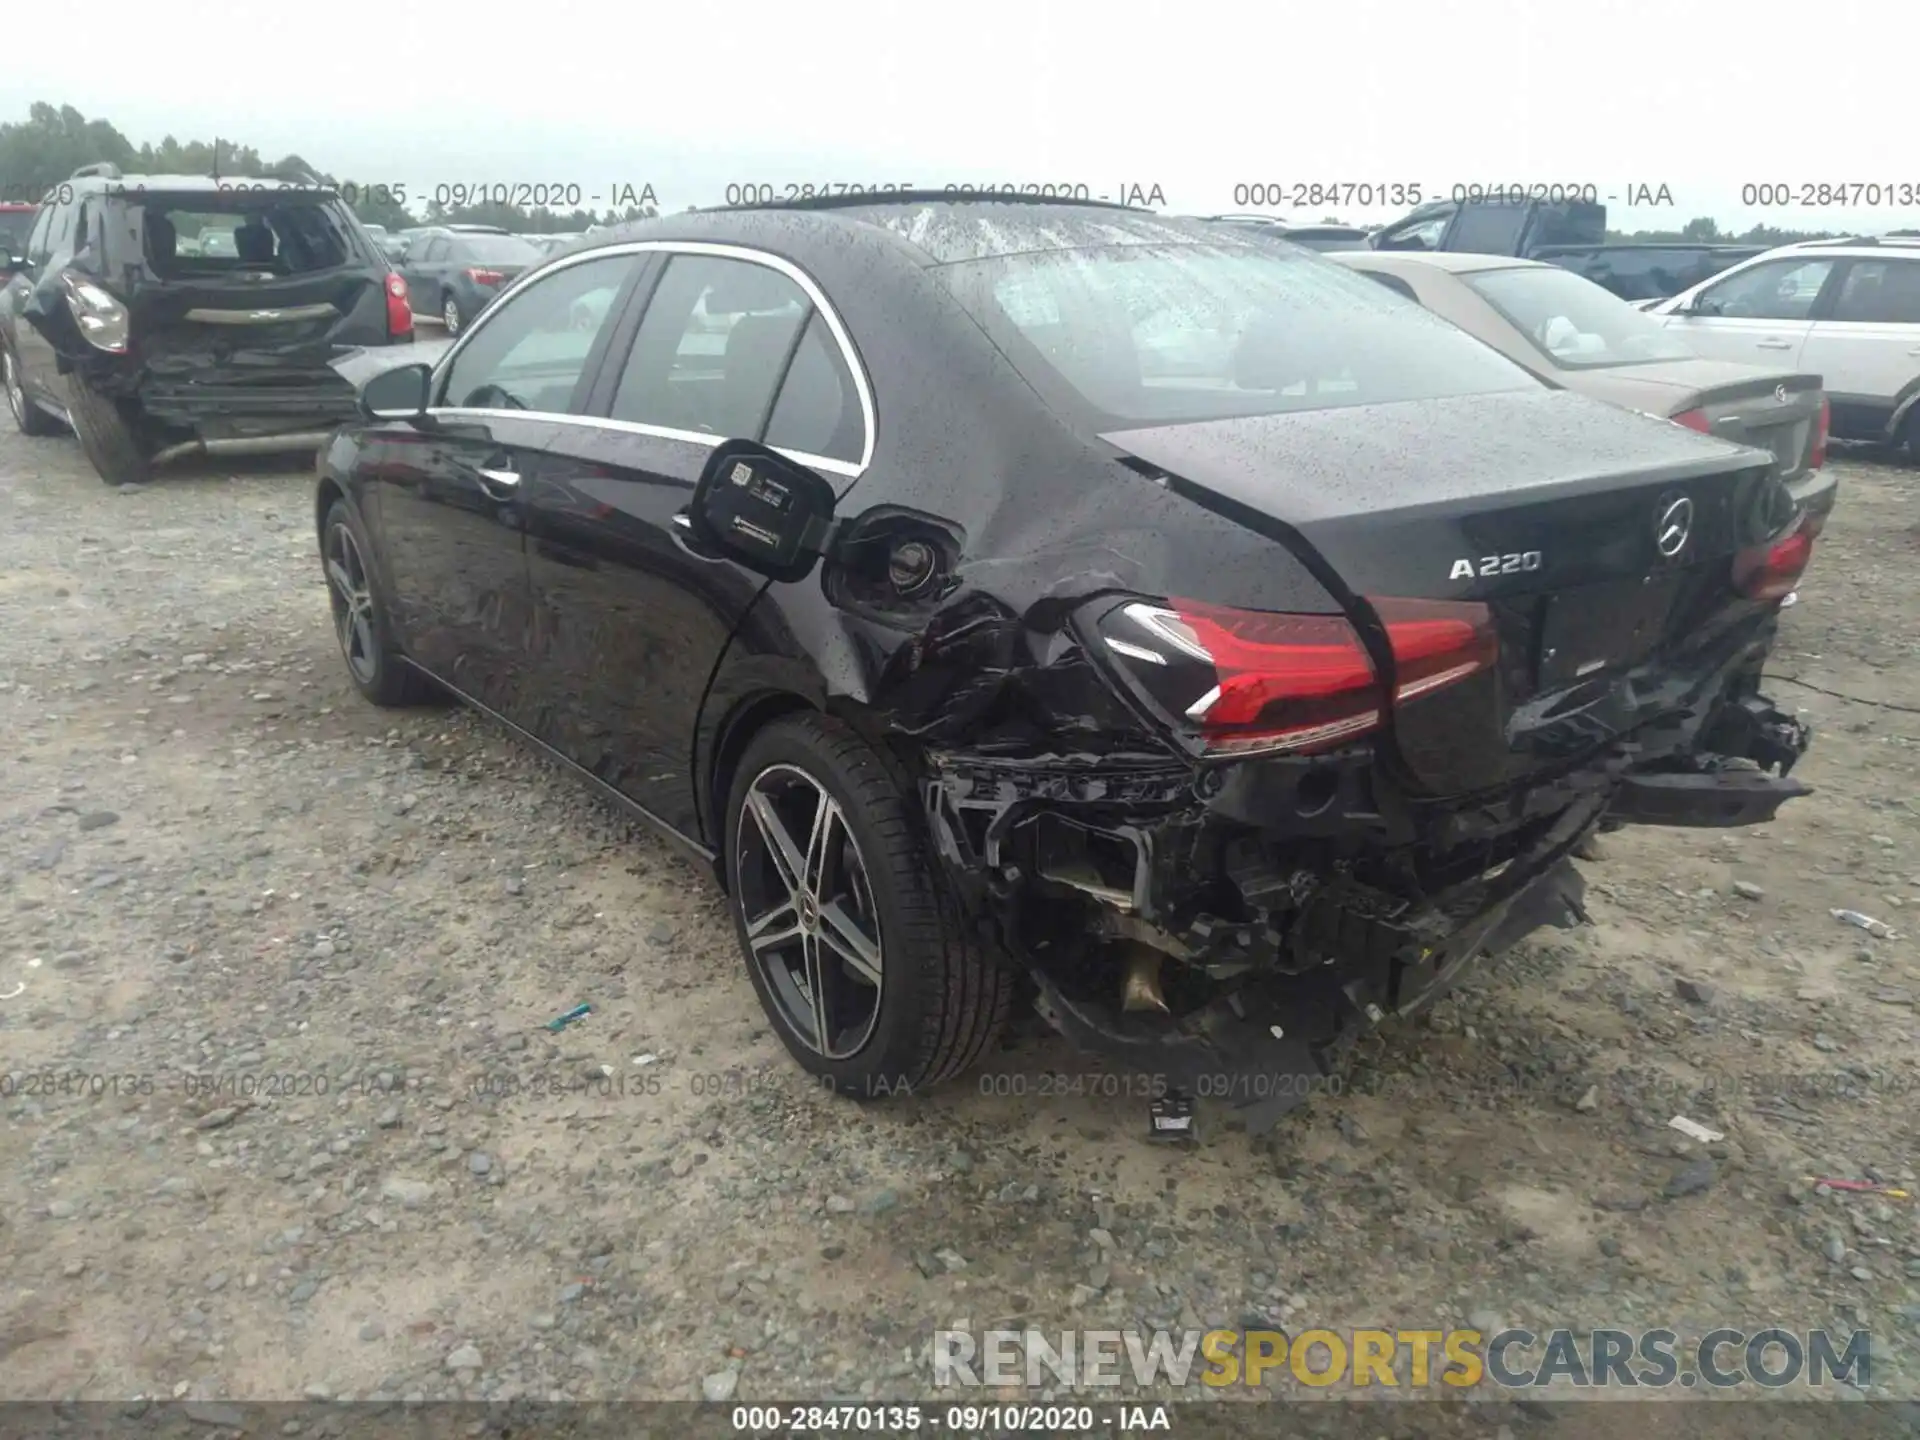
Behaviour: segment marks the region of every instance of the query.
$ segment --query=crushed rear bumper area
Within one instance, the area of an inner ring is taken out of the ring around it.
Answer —
[[[188,382],[148,378],[131,392],[145,417],[162,425],[190,430],[208,439],[265,436],[280,432],[329,428],[349,421],[355,414],[355,392],[342,378],[329,372],[321,375],[291,377],[271,383],[227,383],[216,377]]]
[[[1351,1044],[1383,1022],[1418,1014],[1481,959],[1544,927],[1568,928],[1584,921],[1583,882],[1571,856],[1595,830],[1633,823],[1713,827],[1761,822],[1809,788],[1785,775],[1808,746],[1810,732],[1759,696],[1751,673],[1733,679],[1712,711],[1649,727],[1567,772],[1498,795],[1431,803],[1400,793],[1367,749],[1332,757],[1257,760],[1211,769],[1161,761],[1021,760],[940,751],[924,793],[934,842],[970,902],[1034,976],[1039,1012],[1070,1040],[1181,1092],[1226,1103],[1256,1134],[1311,1096],[1337,1086]]]

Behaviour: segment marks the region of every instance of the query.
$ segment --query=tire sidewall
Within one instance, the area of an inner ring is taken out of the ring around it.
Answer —
[[[880,1099],[909,1093],[920,1070],[923,1025],[931,997],[925,992],[932,979],[908,949],[906,911],[914,898],[901,895],[902,882],[924,888],[930,883],[918,834],[906,855],[887,848],[875,829],[875,817],[835,755],[812,738],[810,725],[778,720],[752,741],[736,770],[727,805],[724,835],[728,898],[742,961],[772,1027],[798,1063],[829,1089],[861,1099]],[[789,1031],[747,946],[737,862],[744,798],[753,781],[769,767],[781,763],[801,769],[822,785],[840,807],[866,870],[880,931],[884,983],[879,1018],[865,1046],[853,1056],[836,1061],[820,1055]],[[809,717],[813,724],[839,727],[839,722],[818,715]],[[892,774],[883,767],[896,805],[901,801]]]
[[[329,507],[323,522],[320,551],[323,583],[327,586],[329,625],[333,632],[334,648],[349,679],[364,697],[376,703],[386,703],[402,677],[397,672],[403,663],[395,657],[385,606],[374,567],[372,546],[365,528],[356,512],[342,500],[335,499]],[[372,678],[364,683],[353,671],[340,644],[332,583],[325,573],[327,545],[336,526],[344,527],[351,536],[360,555],[372,601],[373,654],[374,664]]]

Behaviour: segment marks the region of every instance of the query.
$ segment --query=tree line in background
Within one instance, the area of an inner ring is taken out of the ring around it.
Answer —
[[[108,120],[86,118],[72,106],[41,102],[31,105],[27,121],[0,124],[0,198],[13,201],[38,199],[87,164],[111,163],[127,174],[215,175],[239,179],[318,180],[337,187],[344,182],[294,153],[269,162],[253,147],[225,139],[181,141],[172,136],[136,146]],[[420,218],[384,186],[354,184],[349,177],[341,194],[363,222],[395,230],[426,223],[471,223],[497,225],[517,233],[564,233],[656,215],[653,205],[628,206],[624,211],[580,209],[560,211],[492,203],[452,207],[427,199]]]
[[[86,165],[110,161],[125,173],[211,175],[295,181],[312,177],[334,186],[343,182],[294,153],[268,163],[255,148],[223,139],[181,142],[173,136],[136,146],[108,120],[87,120],[73,106],[34,103],[26,121],[0,124],[0,196],[13,201],[39,197]],[[383,186],[359,186],[350,179],[342,195],[364,222],[396,230],[423,223],[471,223],[495,225],[519,233],[582,232],[590,226],[646,218],[658,213],[651,203],[598,213],[588,208],[562,212],[542,206],[526,209],[500,202],[448,207],[428,197],[419,217]],[[1607,231],[1609,243],[1741,243],[1771,246],[1832,237],[1838,232],[1790,230],[1758,224],[1740,233],[1725,231],[1711,218],[1699,217],[1674,230]]]

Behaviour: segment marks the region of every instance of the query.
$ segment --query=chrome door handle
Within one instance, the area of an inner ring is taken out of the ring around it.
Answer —
[[[1762,340],[1756,342],[1757,348],[1761,348],[1781,350],[1792,348],[1791,342],[1783,340]]]
[[[509,489],[518,486],[521,478],[517,472],[497,469],[480,468],[477,473],[483,480]]]

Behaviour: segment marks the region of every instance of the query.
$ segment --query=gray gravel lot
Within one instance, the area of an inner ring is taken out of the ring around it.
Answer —
[[[1368,1058],[1349,1092],[1311,1105],[1261,1141],[1214,1123],[1194,1152],[1151,1148],[1130,1082],[1029,1031],[968,1080],[888,1105],[861,1107],[814,1092],[762,1022],[715,889],[545,763],[459,710],[378,713],[354,696],[334,648],[315,556],[307,469],[179,469],[140,491],[103,487],[70,439],[27,441],[7,429],[0,439],[0,1361],[0,1397],[924,1397],[934,1326],[1433,1326],[1484,1323],[1873,1330],[1875,1392],[1920,1396],[1920,1204],[1812,1191],[1810,1174],[1916,1182],[1915,939],[1875,940],[1829,916],[1840,906],[1920,929],[1920,470],[1847,458],[1839,511],[1785,630],[1776,695],[1820,727],[1804,772],[1820,792],[1753,832],[1623,832],[1587,867],[1595,926],[1525,944]],[[1727,1133],[1704,1147],[1667,1128],[1678,1113]],[[1463,1434],[1528,1423],[1503,1402]],[[594,1014],[556,1035],[544,1023],[582,1001]]]

